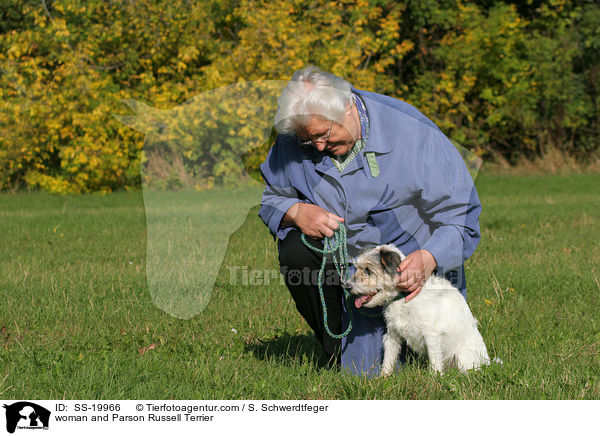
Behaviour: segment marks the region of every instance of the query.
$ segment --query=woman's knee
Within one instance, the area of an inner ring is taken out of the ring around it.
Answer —
[[[302,241],[300,236],[301,232],[293,230],[288,233],[284,239],[279,241],[278,246],[280,267],[284,267],[288,269],[301,269],[305,267],[315,267],[317,262],[314,253]]]

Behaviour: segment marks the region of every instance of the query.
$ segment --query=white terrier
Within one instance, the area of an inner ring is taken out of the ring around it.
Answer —
[[[405,257],[401,251],[393,245],[382,245],[362,253],[355,261],[356,271],[349,283],[356,297],[355,304],[356,308],[382,306],[388,332],[383,337],[384,357],[381,373],[382,377],[393,372],[404,339],[410,348],[418,353],[427,355],[432,370],[442,373],[450,366],[455,366],[461,371],[479,368],[490,363],[487,350],[478,328],[478,323],[457,288],[444,278],[432,276],[428,279],[419,294],[407,304],[404,292],[396,286],[398,273],[397,267]]]

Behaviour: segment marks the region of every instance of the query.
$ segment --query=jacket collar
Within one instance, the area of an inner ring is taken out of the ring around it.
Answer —
[[[315,169],[322,173],[326,173],[330,174],[335,177],[338,172],[337,169],[327,154],[314,151],[314,159],[316,160]]]
[[[392,142],[388,134],[389,128],[386,115],[389,109],[379,103],[369,96],[368,92],[352,88],[352,91],[360,96],[365,104],[369,121],[369,126],[370,130],[366,145],[361,152],[362,155],[366,152],[374,152],[379,154],[390,153],[393,149]]]
[[[337,178],[344,175],[358,170],[364,168],[363,149],[344,169],[340,174],[337,168],[333,163],[330,156],[326,155],[319,155],[318,160],[315,164],[315,169],[320,172],[325,174],[329,174],[334,177]]]

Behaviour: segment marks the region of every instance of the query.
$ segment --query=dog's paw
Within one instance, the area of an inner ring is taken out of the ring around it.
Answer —
[[[390,376],[393,372],[393,370],[383,368],[385,369],[382,369],[379,375],[379,378],[384,378]]]

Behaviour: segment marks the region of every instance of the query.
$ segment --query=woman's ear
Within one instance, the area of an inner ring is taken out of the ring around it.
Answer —
[[[353,103],[351,103],[346,106],[346,110],[345,112],[347,116],[351,116],[353,111]]]

